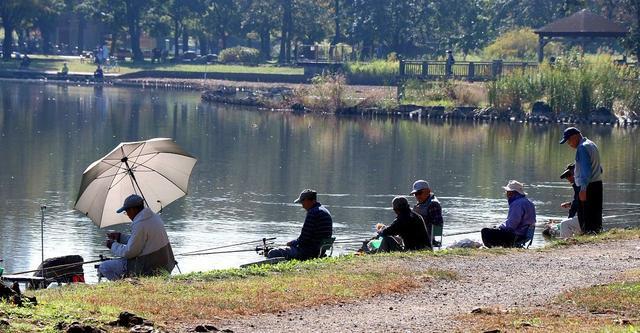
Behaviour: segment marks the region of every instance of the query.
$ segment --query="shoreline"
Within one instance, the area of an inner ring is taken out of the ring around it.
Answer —
[[[304,104],[299,102],[296,95],[311,88],[312,84],[298,83],[234,81],[215,79],[183,79],[148,77],[136,78],[121,78],[111,75],[107,80],[100,82],[86,79],[78,80],[66,80],[34,78],[26,79],[0,77],[2,81],[47,83],[68,85],[107,86],[146,89],[158,89],[200,91],[203,102],[255,107],[259,109],[281,112],[314,113],[323,113],[362,117],[379,116],[397,118],[440,120],[457,120],[479,122],[500,122],[544,124],[586,124],[623,127],[640,125],[640,118],[614,114],[607,110],[596,110],[588,117],[580,117],[573,114],[556,114],[545,110],[544,106],[534,105],[532,111],[527,114],[520,112],[501,111],[491,107],[465,106],[425,106],[409,104],[402,104],[392,108],[386,108],[371,106],[360,106],[346,107],[331,112],[310,110]],[[373,95],[383,99],[394,99],[397,87],[393,86],[370,86],[346,85],[345,90],[354,100],[363,101]]]

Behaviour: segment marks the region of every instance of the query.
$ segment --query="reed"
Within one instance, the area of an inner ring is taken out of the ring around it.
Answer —
[[[570,55],[560,59],[553,64],[546,63],[541,65],[538,71],[518,72],[503,76],[489,85],[489,98],[490,104],[498,109],[520,111],[526,109],[526,106],[538,100],[543,100],[547,102],[555,113],[568,113],[580,116],[587,116],[593,111],[599,108],[603,108],[612,111],[616,102],[631,104],[633,108],[637,109],[634,99],[633,86],[638,84],[635,79],[630,79],[629,69],[625,66],[617,66],[609,55],[599,55],[582,58],[576,55]]]

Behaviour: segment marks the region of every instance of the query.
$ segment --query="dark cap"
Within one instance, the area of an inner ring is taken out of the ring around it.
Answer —
[[[295,203],[299,203],[306,199],[315,200],[316,200],[317,196],[317,192],[311,189],[306,189],[302,191],[299,196],[294,202]]]
[[[575,164],[573,163],[571,163],[567,165],[565,170],[564,171],[560,176],[560,179],[565,179],[569,177],[570,176],[572,176],[575,168]]]
[[[144,200],[141,196],[134,194],[132,194],[125,199],[122,207],[115,212],[120,213],[121,213],[127,209],[137,207],[144,206]]]
[[[392,207],[393,209],[402,210],[406,210],[410,209],[410,207],[408,201],[405,197],[400,196],[396,196],[392,201]]]
[[[576,128],[574,127],[570,127],[565,129],[563,135],[563,139],[558,143],[563,144],[570,138],[570,137],[576,134],[580,134],[581,132]]]

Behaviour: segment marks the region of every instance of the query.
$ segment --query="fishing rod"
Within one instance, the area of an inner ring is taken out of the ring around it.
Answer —
[[[239,249],[237,250],[218,251],[210,252],[203,252],[187,254],[182,254],[182,256],[196,256],[203,255],[222,254],[232,253],[245,252],[252,252],[257,250],[255,249]]]
[[[101,256],[100,259],[90,261],[86,261],[82,262],[65,264],[47,267],[47,270],[57,269],[76,266],[88,264],[105,261],[109,259]],[[34,269],[36,270],[32,270],[19,272],[8,274],[9,275],[20,275],[30,273],[40,272],[43,270],[41,269]]]
[[[206,251],[210,251],[220,249],[237,246],[244,245],[261,242],[266,243],[267,241],[271,241],[276,239],[276,237],[272,237],[270,238],[264,238],[257,240],[250,241],[232,244],[220,246],[204,249],[196,250],[173,255],[176,256],[183,256],[190,255]]]

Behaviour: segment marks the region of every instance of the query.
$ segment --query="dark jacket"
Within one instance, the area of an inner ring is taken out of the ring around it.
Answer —
[[[383,236],[391,236],[398,235],[403,239],[405,250],[418,250],[428,248],[430,247],[429,236],[425,223],[421,216],[409,210],[401,212],[391,224],[380,231],[379,234]]]
[[[300,253],[298,257],[302,259],[314,258],[318,256],[320,249],[320,244],[322,240],[332,237],[332,218],[329,211],[319,203],[317,203],[308,210],[300,235],[294,242]]]
[[[572,203],[571,201],[571,206],[569,212],[568,218],[573,218],[577,213],[579,206],[579,197],[580,187],[574,184],[572,184],[572,186],[574,191],[574,195]]]

